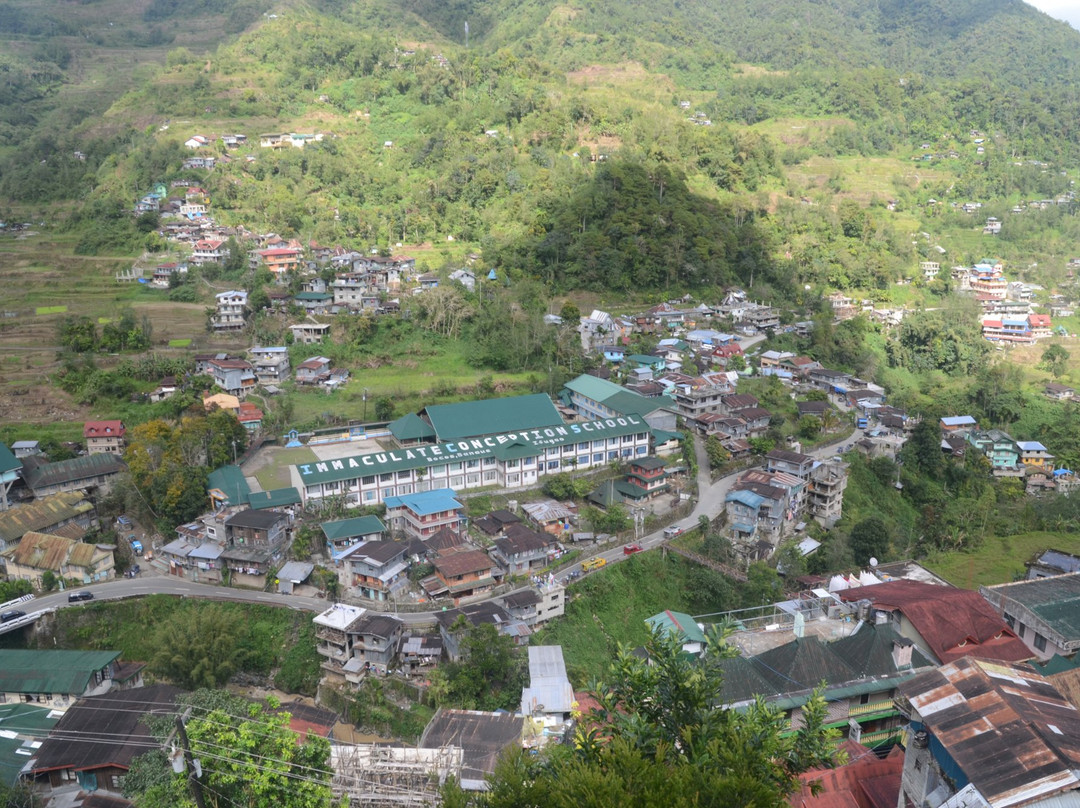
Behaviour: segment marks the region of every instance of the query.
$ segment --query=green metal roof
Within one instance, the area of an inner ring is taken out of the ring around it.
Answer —
[[[25,743],[19,738],[9,738],[0,736],[0,784],[8,786],[14,786],[18,780],[21,769],[27,763],[30,758],[24,755],[20,755],[16,753]]]
[[[1034,661],[1031,664],[1036,670],[1044,676],[1049,676],[1071,670],[1080,666],[1080,659],[1072,661],[1056,653],[1052,657],[1044,662]]]
[[[565,388],[584,397],[600,402],[616,393],[625,391],[620,385],[588,374],[583,374],[565,384]]]
[[[662,444],[672,440],[682,441],[684,437],[682,433],[653,428],[651,431],[655,443]]]
[[[386,530],[385,526],[379,518],[371,515],[349,519],[325,522],[320,525],[328,541],[333,541],[381,533]]]
[[[235,505],[247,504],[251,493],[250,488],[244,477],[242,470],[236,465],[225,465],[213,471],[208,475],[207,486],[208,490],[213,489],[220,489],[226,496],[230,504]]]
[[[1050,629],[1057,632],[1066,641],[1075,641],[1080,638],[1080,573],[1073,573],[995,586],[988,591],[1022,605],[1046,622]],[[1004,611],[1011,611],[1006,600]]]
[[[302,301],[325,301],[332,300],[333,296],[332,294],[309,291],[301,292],[294,295],[294,299]]]
[[[401,442],[432,439],[436,436],[434,428],[427,422],[414,413],[409,413],[389,423],[388,427],[392,435]]]
[[[644,416],[658,409],[674,409],[675,403],[669,396],[646,397],[606,380],[584,374],[566,383],[565,388],[583,397],[599,403],[616,412],[626,415],[630,414]]]
[[[16,650],[0,649],[0,692],[17,693],[48,693],[81,695],[86,689],[94,673],[107,667],[121,655],[120,651]]]
[[[543,393],[530,395],[430,406],[424,410],[440,441],[450,441],[483,435],[556,426],[561,426],[563,422],[550,397]]]
[[[300,504],[302,500],[299,491],[294,487],[289,487],[263,492],[253,492],[249,494],[248,501],[252,509],[258,510],[286,506],[294,504]]]
[[[665,358],[656,356],[637,354],[632,354],[625,356],[625,362],[651,367],[663,367],[665,364]]]
[[[683,642],[699,642],[704,643],[706,639],[704,634],[690,615],[669,610],[665,611],[644,620],[651,628],[664,630],[675,633]]]
[[[5,443],[0,443],[0,474],[16,470],[22,467],[22,463],[18,458],[17,459]]]
[[[23,735],[38,737],[47,736],[49,732],[56,724],[60,716],[50,708],[27,703],[0,704],[0,731],[14,732]]]
[[[56,462],[42,462],[36,457],[27,458],[23,465],[23,477],[28,487],[32,489],[84,480],[103,475],[120,473],[125,467],[121,458],[111,453],[95,453]]]
[[[588,441],[644,433],[649,426],[635,415],[612,418],[521,431],[515,433],[492,435],[455,442],[411,447],[332,460],[300,464],[295,466],[303,485],[307,486],[405,470],[491,457],[503,459],[519,457],[541,457],[547,448]]]
[[[674,401],[668,396],[646,397],[628,390],[624,390],[605,399],[601,403],[605,406],[623,415],[633,414],[643,416],[660,409],[673,409],[675,405]]]

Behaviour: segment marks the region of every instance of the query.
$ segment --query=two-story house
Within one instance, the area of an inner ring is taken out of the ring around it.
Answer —
[[[290,373],[290,364],[287,346],[276,346],[274,347],[262,347],[252,348],[250,352],[253,358],[253,369],[258,383],[262,385],[278,385],[288,380]]]
[[[393,597],[407,586],[408,563],[405,558],[407,547],[404,543],[385,541],[367,541],[347,548],[336,557],[348,567],[348,586],[359,590],[359,596],[373,600],[384,601]]]
[[[816,462],[813,457],[799,453],[780,449],[774,449],[766,454],[767,470],[771,472],[785,472],[804,480],[808,480],[811,472]]]
[[[208,371],[213,379],[216,386],[239,399],[245,398],[256,386],[256,377],[254,367],[246,360],[232,359],[216,359],[210,361]]]
[[[969,433],[967,439],[970,444],[984,454],[990,463],[992,474],[999,477],[1014,476],[1021,476],[1024,472],[1020,462],[1020,450],[1017,444],[1008,433],[998,429],[991,429],[985,431],[975,430]]]
[[[380,519],[375,516],[370,515],[348,519],[324,522],[320,526],[326,539],[328,552],[336,562],[340,554],[355,545],[367,542],[375,542],[383,539],[386,528]]]
[[[626,483],[641,489],[642,493],[640,498],[649,499],[661,494],[669,489],[665,461],[654,457],[639,457],[629,461]]]
[[[264,267],[279,279],[287,273],[299,271],[302,265],[303,253],[301,248],[281,247],[282,248],[256,250],[251,253],[251,262],[252,268]]]
[[[230,256],[230,252],[224,240],[210,239],[200,239],[193,244],[193,252],[189,262],[199,266],[209,263],[220,263]]]
[[[122,455],[125,448],[125,438],[126,428],[121,420],[110,420],[108,421],[89,421],[84,423],[84,436],[88,454],[107,453],[118,455]]]
[[[257,576],[265,574],[268,568],[282,556],[286,544],[290,536],[289,515],[275,511],[248,509],[240,512],[228,518],[225,523],[226,533],[226,547],[220,558],[225,565],[234,572]]]
[[[491,591],[495,584],[493,573],[496,565],[486,554],[478,550],[464,550],[434,560],[436,583],[432,589],[450,594],[456,606],[461,600],[485,594]]]
[[[459,533],[465,522],[464,509],[462,505],[455,497],[455,491],[445,488],[435,490],[385,498],[386,518],[392,529],[423,540],[433,535],[445,526]]]
[[[502,598],[503,604],[512,617],[521,621],[531,628],[542,624],[565,613],[565,586],[552,580],[508,594]]]
[[[527,574],[534,569],[539,569],[547,565],[549,552],[556,542],[550,534],[533,531],[521,525],[513,525],[514,530],[506,530],[507,535],[496,539],[490,551],[491,558],[498,564],[507,575]]]

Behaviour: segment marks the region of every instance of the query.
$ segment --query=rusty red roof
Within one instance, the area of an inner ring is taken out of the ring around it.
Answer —
[[[1008,626],[988,602],[978,592],[906,580],[898,580],[874,585],[854,588],[836,593],[845,601],[870,600],[877,609],[897,609],[907,618],[931,651],[941,662],[946,663],[964,656],[1011,662],[1029,659],[1033,654]]]

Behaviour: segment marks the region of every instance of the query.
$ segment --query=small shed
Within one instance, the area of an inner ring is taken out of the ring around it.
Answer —
[[[291,561],[284,564],[277,574],[277,580],[278,592],[282,594],[292,594],[295,587],[305,582],[314,570],[314,564],[305,562]]]

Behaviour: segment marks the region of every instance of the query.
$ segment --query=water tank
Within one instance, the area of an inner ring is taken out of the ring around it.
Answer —
[[[919,730],[914,733],[912,743],[914,748],[919,749],[926,749],[929,744],[929,735],[927,731],[923,730]]]

